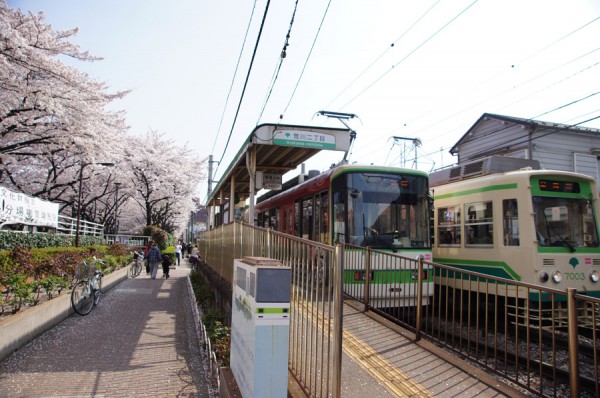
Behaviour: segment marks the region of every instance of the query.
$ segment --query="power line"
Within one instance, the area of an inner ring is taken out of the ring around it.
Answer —
[[[488,82],[496,79],[507,71],[504,68],[502,71],[478,83],[450,99],[409,121],[408,123],[411,123],[424,117],[451,102],[461,97]],[[556,40],[524,58],[516,64],[521,64],[564,40],[595,22],[600,20],[600,16],[591,21],[562,36]],[[512,90],[512,88],[499,94],[487,98],[460,111],[422,129],[421,131],[425,130],[437,125],[446,120],[450,119],[471,109],[475,106],[486,102],[496,97]],[[549,73],[561,67],[565,66],[582,58],[598,50],[597,48],[560,66],[551,70]],[[520,85],[521,86],[532,81],[530,80]],[[542,74],[537,76],[534,80],[544,75]]]
[[[426,44],[432,39],[440,33],[468,10],[480,0],[475,0],[458,14],[440,28],[410,52],[403,58],[389,69],[381,75],[370,84],[342,106],[341,109],[343,109],[353,102],[367,91],[376,84],[388,74]]]
[[[210,153],[213,154],[216,143],[221,130],[222,125],[229,100],[234,84],[236,78],[242,55],[244,51],[248,35],[253,18],[256,7],[257,0],[255,0],[250,17],[247,28],[245,34],[243,42],[238,58],[233,76],[229,90],[226,99],[220,121],[216,136]]]
[[[532,138],[531,141],[537,140],[539,139],[558,132],[567,130],[571,128],[576,127],[582,124],[587,123],[594,120],[600,119],[600,116],[597,116],[578,123],[564,126],[548,132],[536,137]],[[526,137],[520,141],[509,140],[496,146],[503,146],[509,144],[513,145],[517,145],[525,143],[529,141],[529,137]],[[534,121],[530,119],[528,120],[534,122]]]
[[[360,72],[358,76],[350,83],[332,100],[329,103],[325,108],[330,108],[333,103],[344,93],[352,86],[386,54],[389,51],[407,34],[438,4],[442,0],[439,0],[435,3],[428,9],[406,30],[389,46],[373,61],[364,69]]]
[[[284,110],[280,116],[281,120],[290,105],[305,71],[306,67],[314,49],[316,42],[331,4],[331,0],[329,0],[327,7],[324,13],[322,18],[318,29],[314,39],[310,50],[307,56],[303,67],[289,100]]]
[[[251,61],[248,70],[243,88],[238,105],[236,112],[226,144],[220,159],[214,172],[215,176],[225,154],[231,138],[239,113],[249,79],[252,68],[256,55],[258,47],[262,34],[270,3],[270,0],[268,0],[265,9],[263,17],[253,53]]]
[[[290,23],[290,25],[286,36],[284,45],[278,62],[278,66],[275,72],[267,95],[257,121],[257,126],[263,114],[271,95],[274,87],[279,75],[283,62],[287,55],[287,48],[289,44],[289,39],[291,36],[291,31],[293,26],[298,5],[298,0],[296,0],[294,9]]]
[[[580,102],[590,98],[600,93],[600,91],[597,91],[587,96],[571,102],[553,109],[551,110],[535,116],[531,118],[533,119],[545,115],[572,105]]]

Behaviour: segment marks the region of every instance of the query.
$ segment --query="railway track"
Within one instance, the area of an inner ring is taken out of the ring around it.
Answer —
[[[510,333],[499,332],[471,325],[444,321],[437,318],[430,318],[423,326],[423,334],[437,345],[447,350],[536,394],[549,397],[566,396],[570,393],[569,344],[565,331],[559,330],[550,331],[534,327],[514,326],[506,328]],[[588,336],[578,342],[579,389],[581,397],[600,397],[600,387],[596,381],[600,372],[595,363],[595,355],[600,352],[600,347],[593,345],[593,330],[580,328],[582,336]],[[376,311],[382,315],[404,327],[415,330],[410,325],[415,325],[413,316],[400,321],[388,311]]]

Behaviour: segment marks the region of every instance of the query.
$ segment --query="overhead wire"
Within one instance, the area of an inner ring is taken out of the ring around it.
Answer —
[[[309,52],[306,58],[301,72],[293,90],[289,100],[283,111],[280,116],[280,119],[282,119],[287,110],[291,103],[294,97],[301,80],[303,76],[310,58],[314,49],[317,40],[321,31],[324,22],[331,4],[331,0],[329,1],[322,18],[318,29],[316,34],[314,38]]]
[[[594,93],[570,102],[535,116],[523,120],[530,122],[536,123],[535,119],[546,114],[553,112],[559,109],[563,109],[566,107],[579,103],[592,97],[600,93],[600,91]],[[479,139],[488,137],[494,135],[511,128],[518,123],[510,123],[501,128],[495,129],[487,132],[478,136]],[[581,123],[572,125],[576,126]],[[595,120],[593,118],[589,120]]]
[[[364,69],[348,84],[345,87],[340,93],[333,98],[325,108],[329,108],[335,101],[351,87],[367,72],[386,54],[407,34],[426,16],[430,13],[435,6],[439,4],[441,0],[439,0],[432,5],[407,29],[396,39],[374,60]]]
[[[521,64],[546,50],[551,47],[561,42],[594,23],[600,20],[600,17],[597,17],[582,25],[553,41],[549,44],[523,58],[516,64]],[[488,82],[497,78],[506,72],[504,70],[480,82],[447,101],[412,119],[409,123],[428,115],[446,104]],[[499,94],[494,95],[467,107],[444,118],[436,120],[436,122],[414,132],[417,134],[463,113],[466,112],[474,107],[513,90],[514,87]],[[520,84],[519,86],[525,85],[545,75],[579,60],[597,51],[600,48],[597,48],[577,57],[531,79]],[[597,65],[596,63],[570,76],[571,77],[583,72],[588,69]],[[500,109],[503,109],[514,104],[514,102]],[[550,87],[550,86],[536,92],[536,94]],[[437,135],[442,136],[447,134],[451,131]]]
[[[416,52],[450,25],[457,19],[469,10],[473,6],[480,0],[475,0],[465,8],[421,43],[399,61],[392,66],[392,67],[382,74],[366,87],[344,104],[340,109],[343,109],[353,102],[371,88],[392,71]]]
[[[475,0],[466,7],[421,43],[403,58],[380,76],[368,86],[356,95],[339,109],[342,109],[351,103],[373,86],[395,68],[407,59],[419,49],[441,32],[478,2],[480,0]],[[420,21],[440,2],[438,1],[431,6],[425,13],[421,15],[416,22],[412,24],[410,28],[401,35],[394,43],[398,41],[416,25]],[[366,69],[349,85],[351,85],[378,60],[390,49],[387,49]],[[337,99],[348,87],[335,97]],[[330,102],[330,106],[335,100],[335,99]]]
[[[285,40],[283,48],[278,61],[278,65],[275,70],[269,90],[264,102],[256,124],[258,124],[265,110],[272,93],[274,87],[279,75],[283,62],[287,55],[287,48],[289,45],[289,40],[291,36],[291,32],[294,22],[298,6],[298,0],[296,0],[294,10],[291,19],[290,24]]]
[[[210,153],[213,154],[215,147],[217,141],[221,130],[225,114],[230,97],[237,75],[238,70],[240,63],[245,47],[248,35],[251,25],[256,7],[257,0],[255,0],[250,17],[240,52],[238,58],[232,79],[221,116],[216,136]]]
[[[214,172],[214,176],[215,175],[223,159],[229,144],[239,113],[244,96],[249,80],[250,75],[256,55],[262,34],[269,8],[270,4],[270,0],[267,0],[267,2],[261,23],[256,42],[251,60],[246,77],[243,88],[232,125],[228,137],[226,144],[220,159]]]
[[[600,119],[600,116],[596,116],[580,122],[572,124],[565,123],[564,126],[538,136],[531,139],[532,141],[545,137],[554,133],[566,130],[571,128],[576,127],[594,120]],[[600,93],[599,91],[582,98],[573,101],[533,117],[524,120],[524,122],[539,123],[539,121],[534,120],[535,118],[572,105],[588,99]],[[490,131],[478,136],[479,139],[485,138],[511,128],[519,123],[515,122],[507,125],[501,128]],[[513,146],[528,142],[530,139],[531,138],[527,137],[520,140],[516,140],[512,138],[496,145],[498,147],[509,145]],[[589,113],[597,112],[598,110],[594,111]]]
[[[526,137],[518,141],[512,139],[496,145],[499,147],[509,144],[513,146],[529,142],[529,140],[534,141],[558,132],[567,130],[585,123],[595,120],[600,119],[600,115],[574,124],[564,125],[563,127],[559,127],[555,129],[540,135],[532,138]],[[533,120],[529,119],[529,120],[534,122]]]
[[[428,115],[449,103],[454,101],[458,98],[488,82],[496,79],[502,74],[506,73],[506,69],[478,83],[450,99],[423,113],[409,121],[409,124]],[[571,31],[538,50],[527,56],[515,64],[521,64],[546,50],[551,47],[559,43],[576,33],[587,27],[600,19],[600,16]],[[425,127],[416,133],[428,129],[465,112],[476,106],[505,93],[505,92],[512,91],[512,88],[500,94],[489,97],[481,101],[476,104],[460,110],[460,111]],[[578,60],[598,50],[597,48],[579,57],[577,57],[568,62],[561,65],[544,74],[538,75],[534,80],[544,75]],[[526,84],[531,81],[531,80],[521,84],[522,85]]]
[[[534,119],[539,117],[581,102],[589,99],[599,94],[600,94],[600,90],[584,97],[574,100],[550,110],[524,120],[529,122],[536,123]],[[490,131],[478,136],[478,140],[486,137],[497,134],[508,129],[520,123],[514,122],[515,123],[510,123],[498,129]],[[564,124],[570,128],[571,128],[600,118],[599,116],[574,124]],[[419,158],[432,155],[438,152],[437,149],[435,152],[420,155]],[[512,140],[510,140],[498,145],[499,146],[510,144]],[[377,151],[373,151],[362,156],[363,158]],[[597,111],[594,111],[578,117],[586,116]],[[520,142],[512,143],[513,146],[527,141]],[[536,137],[535,139],[549,135],[546,134],[540,137]],[[447,148],[448,149],[455,145]],[[562,129],[558,131],[565,130]]]

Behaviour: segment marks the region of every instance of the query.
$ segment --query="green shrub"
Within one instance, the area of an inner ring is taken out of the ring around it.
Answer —
[[[215,309],[215,304],[211,292],[210,287],[205,281],[201,273],[197,271],[193,271],[189,276],[196,299],[197,303],[202,307],[203,311],[202,321],[207,331],[208,336],[215,350],[217,356],[223,366],[229,366],[230,349],[231,339],[231,329],[224,325],[224,315]]]
[[[10,250],[18,246],[33,248],[60,247],[70,247],[74,246],[75,240],[75,236],[61,234],[49,233],[25,233],[10,231],[3,231],[0,234],[0,250]],[[97,245],[102,245],[105,243],[102,237],[97,237],[84,235],[80,237],[80,246]]]
[[[14,313],[18,312],[25,303],[33,302],[32,289],[32,285],[27,282],[28,276],[21,274],[14,274],[2,279],[2,288],[4,296],[4,301],[8,306],[11,312]],[[1,312],[4,313],[4,307]]]
[[[68,289],[75,279],[75,266],[85,260],[102,259],[106,264],[100,267],[106,272],[118,269],[129,264],[132,259],[132,255],[122,247],[92,245],[94,246],[65,248],[53,247],[32,249],[27,247],[17,246],[11,250],[0,251],[0,313],[10,312],[15,314],[25,305],[36,305],[44,293],[48,300],[61,293],[64,289]]]

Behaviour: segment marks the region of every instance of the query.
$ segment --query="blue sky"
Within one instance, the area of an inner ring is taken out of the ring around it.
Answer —
[[[391,136],[415,137],[421,141],[417,168],[428,171],[453,162],[448,150],[484,112],[531,118],[572,102],[576,103],[541,116],[537,119],[571,125],[600,115],[600,64],[600,3],[596,0],[478,0],[428,1],[360,0],[298,1],[285,58],[266,105],[263,109],[280,58],[296,2],[291,0],[271,1],[246,91],[235,126],[233,121],[267,1],[229,1],[179,0],[170,2],[149,0],[8,0],[11,7],[34,12],[45,11],[47,21],[56,29],[80,28],[74,42],[105,60],[73,64],[97,80],[106,82],[111,90],[132,90],[128,97],[114,104],[117,109],[125,109],[132,134],[143,134],[151,127],[205,157],[212,153],[217,161],[224,154],[217,178],[257,123],[282,123],[342,127],[339,122],[314,115],[321,109],[357,114],[359,118],[348,122],[358,133],[350,161],[413,167],[411,148],[392,144]],[[309,168],[323,169],[342,158],[343,154],[328,152],[307,163]],[[254,13],[243,54],[242,45],[254,6]],[[586,126],[600,128],[599,118]],[[232,85],[238,58],[240,67]],[[229,147],[224,146],[231,131]],[[318,29],[329,5],[322,27]]]

